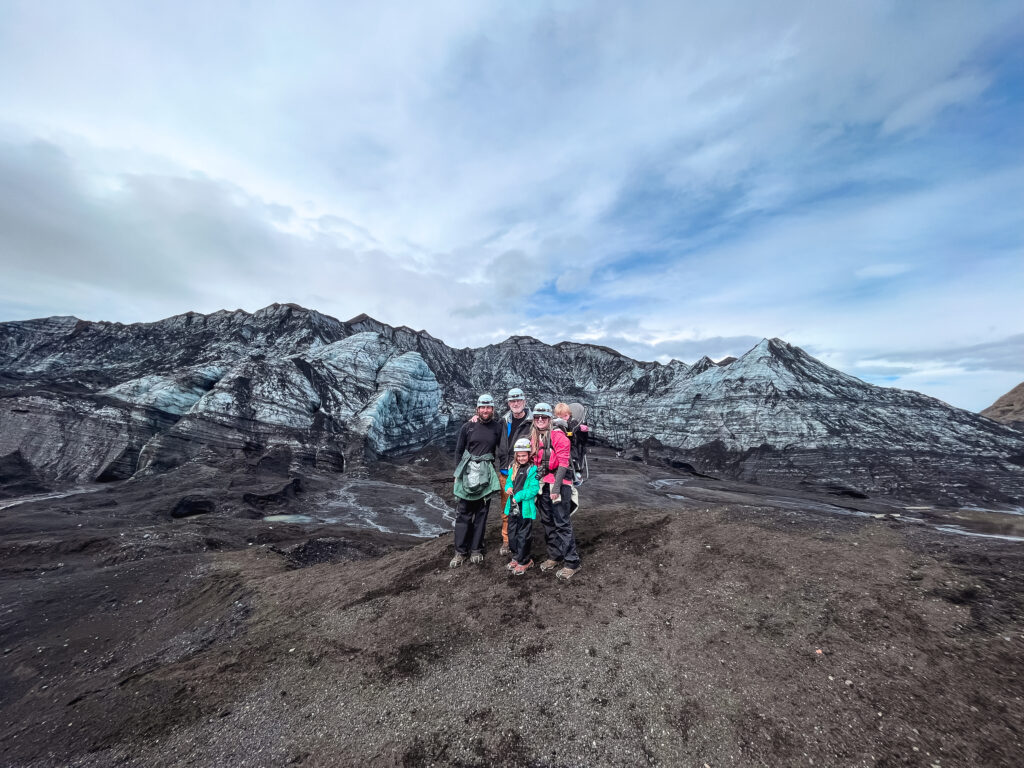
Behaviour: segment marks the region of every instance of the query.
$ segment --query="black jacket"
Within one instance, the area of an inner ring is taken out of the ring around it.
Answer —
[[[455,454],[457,462],[461,460],[464,451],[468,450],[471,455],[478,456],[489,454],[495,454],[501,434],[501,422],[493,417],[489,422],[476,421],[478,422],[467,421],[460,430],[457,441]]]
[[[521,438],[530,436],[532,427],[532,412],[528,407],[525,412],[526,417],[516,429],[512,429],[512,414],[510,410],[499,423],[501,427],[501,434],[497,452],[497,468],[504,473],[511,465],[513,458],[513,448],[516,441]]]

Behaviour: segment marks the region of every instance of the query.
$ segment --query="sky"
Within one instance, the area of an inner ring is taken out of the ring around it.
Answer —
[[[676,2],[190,2],[0,2],[0,322],[57,315],[143,323],[178,314],[294,302],[344,320],[364,312],[390,324],[423,329],[455,346],[481,346],[518,334],[607,345],[638,359],[668,361],[742,354],[764,337],[781,337],[827,363],[875,384],[916,390],[969,410],[984,409],[1024,376],[1024,3],[992,1]]]

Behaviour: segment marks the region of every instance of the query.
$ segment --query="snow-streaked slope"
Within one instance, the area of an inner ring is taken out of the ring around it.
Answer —
[[[426,332],[388,326],[364,315],[345,323],[293,305],[275,305],[251,314],[239,311],[180,315],[157,323],[125,325],[60,318],[0,324],[0,456],[17,451],[44,475],[62,481],[127,476],[137,470],[155,471],[187,461],[262,461],[273,455],[295,469],[305,465],[340,467],[342,452],[355,459],[411,450],[447,438],[469,413],[478,393],[489,392],[500,402],[509,388],[524,387],[530,401],[580,401],[589,406],[595,434],[615,445],[651,444],[703,468],[756,480],[822,482],[876,492],[939,496],[946,499],[979,498],[1000,502],[1024,496],[1024,438],[1014,430],[917,393],[873,386],[829,367],[780,339],[765,339],[740,358],[717,364],[705,357],[693,364],[638,362],[607,348],[567,342],[552,346],[521,335],[480,349],[453,349]]]

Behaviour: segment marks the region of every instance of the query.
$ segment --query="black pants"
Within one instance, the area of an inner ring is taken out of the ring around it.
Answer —
[[[541,521],[545,530],[545,536],[549,558],[553,560],[563,560],[566,566],[574,568],[581,563],[570,519],[571,486],[563,485],[560,494],[560,502],[552,503],[550,484],[544,484],[540,494],[537,498]]]
[[[532,545],[532,533],[533,519],[512,515],[508,515],[508,523],[509,545],[513,558],[517,563],[525,565],[530,562]]]
[[[490,502],[490,495],[484,499],[472,501],[459,499],[455,524],[455,549],[457,553],[465,555],[471,552],[484,552],[484,537]]]

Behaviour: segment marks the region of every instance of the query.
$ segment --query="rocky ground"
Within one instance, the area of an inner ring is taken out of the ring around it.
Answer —
[[[4,766],[310,765],[723,766],[1017,766],[1024,751],[1024,568],[1023,517],[904,509],[891,500],[775,492],[620,459],[609,453],[597,456],[593,480],[583,488],[584,509],[573,519],[585,564],[571,584],[534,571],[521,578],[507,576],[497,555],[498,518],[491,516],[488,560],[481,566],[448,570],[452,536],[426,540],[334,526],[271,524],[251,516],[276,511],[302,512],[321,481],[240,488],[211,477],[191,476],[185,505],[181,478],[92,487],[72,495],[0,502],[0,747]],[[444,460],[376,466],[371,476],[450,495]],[[937,525],[975,525],[972,514],[1008,540],[944,533]]]

